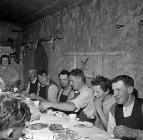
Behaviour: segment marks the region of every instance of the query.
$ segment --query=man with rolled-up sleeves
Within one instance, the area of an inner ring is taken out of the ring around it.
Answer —
[[[95,120],[94,119],[93,113],[95,108],[93,102],[94,98],[92,89],[88,87],[87,86],[85,81],[85,77],[83,71],[80,69],[73,69],[70,73],[70,83],[74,90],[76,91],[75,96],[70,102],[62,103],[44,102],[42,104],[40,108],[42,108],[40,109],[46,108],[44,109],[52,107],[57,109],[65,111],[69,111],[73,112],[74,111],[77,115],[78,118],[82,121],[88,121],[94,123]]]

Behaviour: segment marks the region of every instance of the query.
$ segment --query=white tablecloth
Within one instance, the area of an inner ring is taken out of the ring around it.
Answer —
[[[47,113],[45,114],[39,112],[39,109],[34,106],[30,104],[29,105],[30,109],[33,116],[37,116],[38,114],[40,116],[40,120],[34,121],[30,123],[37,123],[52,124],[62,124],[64,128],[68,128],[75,131],[76,133],[77,131],[80,137],[79,140],[108,140],[109,138],[109,137],[108,133],[94,126],[90,128],[86,127],[81,128],[73,126],[77,123],[81,123],[78,121],[79,122],[75,121],[65,120],[65,119],[59,116],[52,116]],[[39,130],[32,130],[28,129],[28,134],[26,135],[30,135],[29,140],[30,138],[30,137],[35,140],[54,140],[54,135],[56,134],[49,130],[48,126],[47,128],[46,128]]]

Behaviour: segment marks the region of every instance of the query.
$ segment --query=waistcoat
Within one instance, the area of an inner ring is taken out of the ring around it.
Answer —
[[[30,85],[29,94],[33,93],[37,94],[38,86],[38,78],[35,83],[31,83],[30,81]]]
[[[115,119],[117,127],[119,125],[124,125],[130,128],[143,130],[143,116],[142,107],[143,103],[142,102],[137,100],[136,98],[135,100],[131,116],[127,117],[124,117],[123,114],[123,106],[121,105],[116,105],[115,108]],[[130,138],[123,138],[123,140],[134,140],[136,139]]]

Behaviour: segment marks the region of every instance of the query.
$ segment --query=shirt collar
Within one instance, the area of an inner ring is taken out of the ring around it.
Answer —
[[[134,104],[134,100],[131,104],[125,107],[124,105],[123,108],[124,117],[128,117],[131,116]]]

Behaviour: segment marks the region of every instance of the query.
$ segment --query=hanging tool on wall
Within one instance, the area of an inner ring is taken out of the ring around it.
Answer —
[[[118,29],[121,28],[122,28],[126,25],[120,24],[116,24],[116,28]]]

